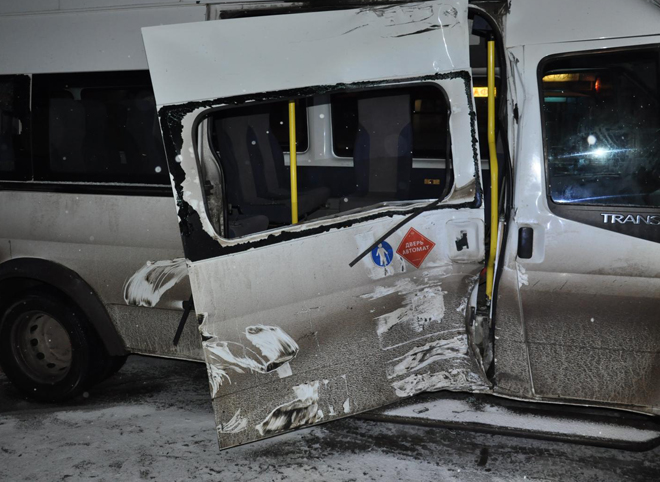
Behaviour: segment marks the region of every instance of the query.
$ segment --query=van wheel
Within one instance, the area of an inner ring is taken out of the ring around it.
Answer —
[[[99,383],[111,377],[121,369],[124,365],[127,359],[127,356],[108,356],[104,369],[100,376],[96,377],[93,383]]]
[[[76,396],[91,382],[97,367],[106,363],[98,358],[106,356],[104,348],[97,339],[96,335],[76,306],[49,290],[40,289],[26,292],[5,310],[0,321],[0,364],[6,375],[18,389],[26,395],[39,401],[54,402],[62,401]]]

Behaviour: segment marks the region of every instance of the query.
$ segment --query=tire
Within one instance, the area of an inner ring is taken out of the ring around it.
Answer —
[[[98,378],[99,371],[108,365],[108,357],[98,337],[78,308],[71,302],[54,291],[42,288],[28,291],[20,295],[4,312],[0,321],[0,364],[7,377],[22,393],[36,400],[46,402],[59,402],[75,397]]]
[[[104,371],[93,383],[99,383],[111,377],[121,369],[124,365],[127,359],[127,356],[109,356],[107,359],[107,364]]]

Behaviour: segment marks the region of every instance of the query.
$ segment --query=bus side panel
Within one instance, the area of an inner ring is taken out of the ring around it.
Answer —
[[[161,282],[169,278],[150,275],[148,268],[154,262],[182,259],[183,254],[177,223],[172,211],[172,199],[168,197],[154,197],[14,191],[1,191],[0,196],[0,231],[1,261],[25,257],[45,258],[70,268],[90,284],[107,307],[110,314],[129,351],[134,352],[200,359],[200,343],[191,322],[178,348],[171,345],[182,311],[182,302],[190,297],[190,286],[185,272],[171,287]],[[141,273],[144,279],[141,286],[135,281],[133,291],[138,290],[140,297],[125,288],[135,273]],[[153,282],[145,284],[151,277]]]

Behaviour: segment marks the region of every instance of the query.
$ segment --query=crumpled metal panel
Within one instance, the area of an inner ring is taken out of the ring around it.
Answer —
[[[395,249],[412,226],[436,243],[418,270],[398,255],[388,267],[377,266],[369,256],[350,269],[347,263],[402,217],[366,223],[318,236],[192,264],[190,274],[198,312],[205,316],[201,329],[221,449],[302,427],[365,411],[429,390],[485,390],[488,386],[469,351],[464,314],[467,296],[482,265],[482,257],[474,247],[475,259],[454,265],[449,258],[450,244],[457,240],[447,238],[445,223],[458,214],[454,210],[425,213],[387,239]],[[471,210],[474,223],[483,227],[479,210]]]
[[[489,388],[469,350],[465,319],[466,299],[483,264],[484,229],[476,129],[469,68],[466,0],[435,2],[296,15],[220,21],[201,25],[145,29],[144,35],[164,133],[187,257],[191,260],[189,272],[197,312],[203,320],[200,326],[221,449],[365,411],[429,390],[483,390]],[[229,240],[218,236],[206,213],[193,140],[197,120],[209,109],[230,104],[336,91],[341,89],[424,81],[438,83],[445,91],[452,109],[450,124],[454,165],[454,188],[442,204],[398,228],[387,240],[393,248],[429,250],[418,269],[397,253],[387,266],[378,266],[369,254],[351,268],[348,264],[415,209],[430,202],[386,203],[366,212],[355,212]],[[412,227],[434,244],[407,246],[403,239]],[[280,53],[287,52],[290,62],[284,66]]]

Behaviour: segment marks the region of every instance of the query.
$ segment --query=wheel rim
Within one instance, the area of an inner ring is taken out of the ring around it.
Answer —
[[[72,344],[68,333],[62,324],[49,314],[41,311],[35,311],[24,314],[12,329],[13,346],[15,350],[15,358],[25,373],[39,383],[55,383],[65,378],[70,369],[72,358]]]

